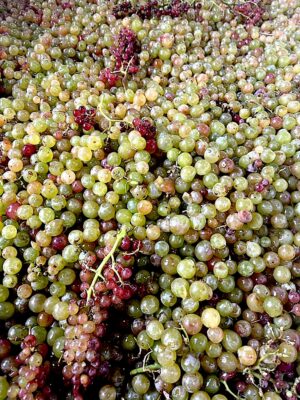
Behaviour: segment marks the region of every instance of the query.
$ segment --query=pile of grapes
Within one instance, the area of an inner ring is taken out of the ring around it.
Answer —
[[[0,0],[0,400],[296,400],[300,398],[300,11],[300,0],[18,0]]]

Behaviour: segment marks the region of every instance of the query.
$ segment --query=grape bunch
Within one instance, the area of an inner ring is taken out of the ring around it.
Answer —
[[[158,148],[157,143],[155,139],[156,131],[155,127],[147,120],[142,120],[136,117],[133,121],[133,125],[136,130],[140,133],[142,137],[146,139],[146,145],[145,149],[150,153],[148,154],[157,154],[158,152]]]
[[[45,361],[45,358],[48,352],[48,346],[45,344],[38,344],[36,337],[34,335],[28,334],[22,341],[20,345],[22,350],[17,356],[4,358],[4,357],[9,355],[10,351],[10,344],[5,341],[2,341],[3,348],[2,352],[7,354],[2,354],[3,360],[1,366],[4,373],[9,375],[12,379],[8,388],[7,386],[7,397],[10,399],[31,400],[36,399],[40,400],[51,399],[57,399],[47,382],[51,369],[51,365],[49,361]]]
[[[109,89],[115,86],[120,79],[119,75],[118,74],[113,72],[108,68],[102,70],[99,77],[100,81],[102,81]]]
[[[95,124],[94,118],[96,113],[95,109],[91,108],[87,109],[85,107],[81,106],[73,112],[75,118],[75,122],[83,128],[84,130],[89,131],[92,129]]]
[[[95,305],[91,308],[90,312],[93,317],[91,318],[84,312],[78,313],[80,307],[75,303],[70,303],[69,307],[70,311],[70,315],[68,319],[68,325],[65,329],[64,335],[65,339],[64,345],[64,349],[62,357],[65,364],[62,373],[66,383],[71,383],[72,387],[72,392],[74,399],[79,400],[83,398],[79,391],[88,387],[99,374],[101,375],[101,360],[100,356],[101,340],[105,333],[105,327],[104,323],[108,317],[108,313],[106,309],[101,309],[99,305]]]
[[[116,40],[117,44],[112,50],[112,54],[114,55],[116,63],[115,64],[115,68],[117,71],[121,70],[127,71],[132,74],[136,73],[139,68],[139,59],[138,55],[140,51],[140,45],[136,37],[135,33],[131,30],[127,28],[122,28]]]
[[[137,11],[130,0],[127,1],[125,1],[121,2],[113,7],[113,15],[117,18],[121,19],[132,15]]]
[[[131,15],[136,14],[142,19],[150,19],[154,17],[170,16],[174,18],[183,15],[191,8],[191,4],[187,2],[180,0],[172,0],[167,4],[162,3],[157,0],[148,0],[145,4],[135,6],[129,1],[123,1],[116,5],[113,9],[113,15],[117,18],[124,18]]]
[[[262,17],[264,13],[264,9],[261,5],[259,0],[255,0],[257,1],[247,1],[241,4],[237,4],[233,9],[234,13],[239,14],[244,18],[248,26],[249,25],[257,25],[257,24],[262,22]]]

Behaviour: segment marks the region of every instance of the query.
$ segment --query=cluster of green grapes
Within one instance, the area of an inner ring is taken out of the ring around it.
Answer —
[[[300,118],[300,4],[299,0],[242,0],[150,1],[76,0],[23,0],[12,8],[7,0],[0,0],[0,376],[0,399],[41,400],[83,400],[92,396],[101,400],[231,400],[296,400],[300,394]]]

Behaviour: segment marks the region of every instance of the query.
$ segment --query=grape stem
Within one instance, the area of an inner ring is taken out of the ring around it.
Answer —
[[[124,237],[125,237],[127,232],[125,226],[123,226],[121,230],[119,232],[116,237],[116,240],[110,252],[106,255],[97,269],[95,275],[91,284],[87,292],[87,301],[88,303],[90,299],[94,290],[94,287],[98,279],[98,278],[102,276],[102,271],[107,262],[112,258],[114,253]]]
[[[184,335],[184,340],[187,345],[189,342],[189,337],[186,330],[183,326],[181,322],[180,324],[180,328],[179,329],[183,331]]]
[[[259,369],[260,364],[266,359],[271,356],[277,356],[277,357],[279,356],[284,357],[284,354],[280,353],[278,350],[276,351],[264,354],[258,361],[256,366],[255,366],[251,369]]]
[[[292,397],[293,394],[296,394],[297,396],[297,386],[300,382],[300,377],[296,378],[290,392],[287,396],[288,397]]]
[[[135,375],[141,373],[153,371],[161,369],[161,365],[157,363],[143,367],[145,366],[130,371],[130,375]]]
[[[112,124],[112,122],[123,122],[123,120],[115,119],[110,118],[109,116],[104,113],[103,108],[103,97],[101,97],[100,103],[98,105],[98,109],[101,114],[109,123],[109,128],[111,128]],[[131,123],[126,121],[127,124],[131,124]]]
[[[221,382],[224,384],[226,391],[232,395],[235,399],[240,400],[240,397],[233,393],[229,387],[226,381],[222,380]]]

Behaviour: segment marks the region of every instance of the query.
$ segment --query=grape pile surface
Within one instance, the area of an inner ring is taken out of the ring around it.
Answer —
[[[299,0],[0,0],[0,400],[298,400],[300,395],[300,7]]]

